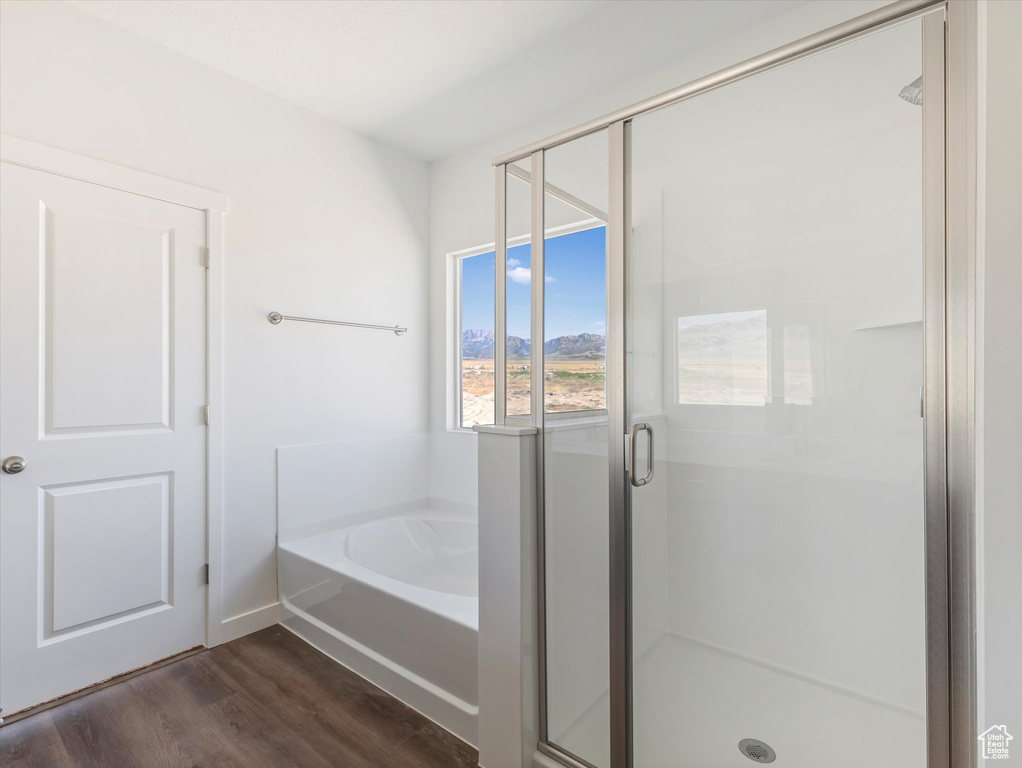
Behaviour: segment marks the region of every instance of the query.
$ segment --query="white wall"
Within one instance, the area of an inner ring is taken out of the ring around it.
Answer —
[[[0,131],[22,138],[224,192],[231,200],[225,235],[224,369],[225,373],[224,617],[232,617],[275,603],[275,450],[278,446],[401,432],[420,432],[426,429],[428,166],[326,120],[63,3],[6,1],[0,5]],[[406,336],[304,324],[269,325],[264,317],[271,309],[293,314],[407,325]]]
[[[423,433],[380,438],[360,436],[340,441],[280,447],[277,452],[277,493],[278,539],[281,543],[360,523],[393,513],[415,511],[428,505],[428,486],[427,435]]]
[[[980,196],[985,199],[985,227],[981,221],[979,346],[981,368],[977,383],[979,403],[977,449],[981,455],[978,479],[980,528],[978,538],[980,550],[980,707],[978,727],[980,734],[993,724],[1005,724],[1015,737],[1012,748],[1013,761],[1020,762],[1022,722],[1022,501],[1022,321],[1022,149],[1022,51],[1017,44],[1022,27],[1022,3],[995,1],[980,6],[986,14],[986,90],[981,92],[981,112],[985,101],[985,161],[980,161]]]

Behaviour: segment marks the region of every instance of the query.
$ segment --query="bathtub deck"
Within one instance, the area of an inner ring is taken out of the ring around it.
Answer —
[[[247,768],[434,768],[473,768],[478,764],[476,751],[378,688],[349,671],[278,625],[241,639],[183,659],[0,728],[0,765],[10,768],[45,766],[52,768],[207,766]]]

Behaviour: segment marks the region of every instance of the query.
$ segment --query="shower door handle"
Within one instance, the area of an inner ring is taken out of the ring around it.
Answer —
[[[641,487],[651,482],[654,474],[654,437],[652,427],[646,423],[636,423],[630,429],[630,447],[629,474],[631,485],[636,488]],[[647,433],[647,443],[648,447],[646,473],[642,478],[638,477],[636,471],[637,441],[638,434],[643,431]]]

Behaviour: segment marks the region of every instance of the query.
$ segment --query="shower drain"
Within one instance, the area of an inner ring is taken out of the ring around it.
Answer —
[[[751,760],[760,763],[772,763],[776,758],[776,754],[772,748],[767,744],[756,739],[751,739],[747,738],[740,741],[738,745],[740,751]]]

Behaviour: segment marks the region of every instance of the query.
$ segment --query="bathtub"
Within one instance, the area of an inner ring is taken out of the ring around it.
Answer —
[[[400,513],[278,544],[278,578],[284,625],[332,657],[470,743],[476,743],[477,695],[478,571],[478,526],[474,515],[425,509]]]

